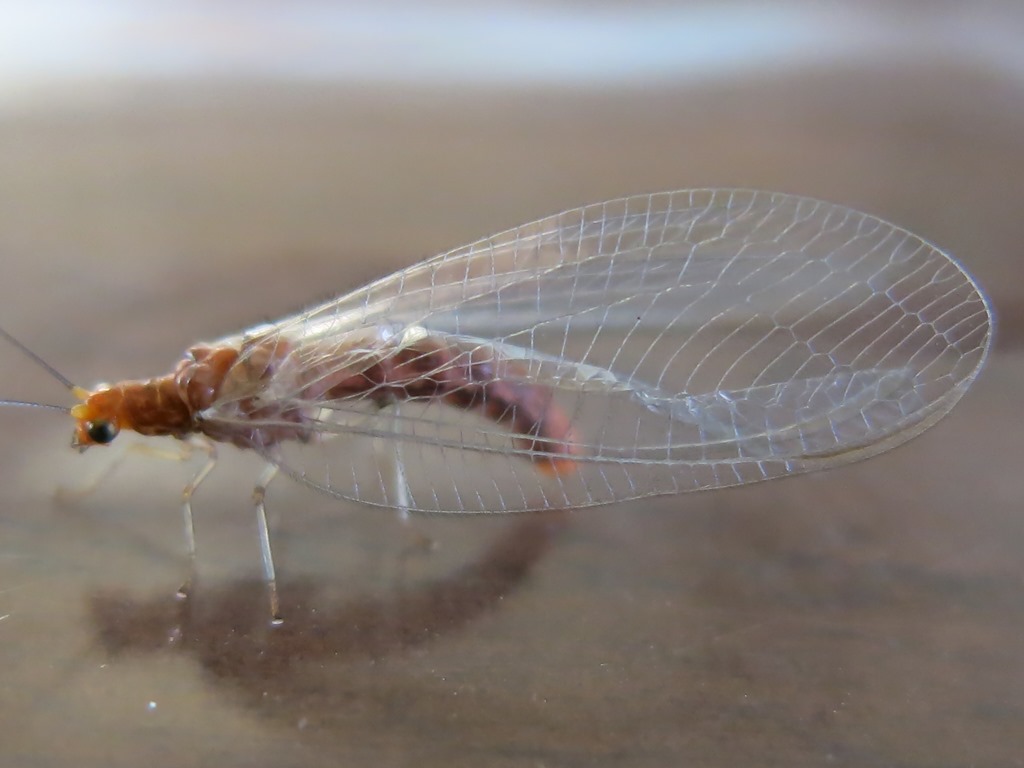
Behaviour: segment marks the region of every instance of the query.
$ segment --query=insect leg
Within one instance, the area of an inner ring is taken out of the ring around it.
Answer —
[[[410,513],[410,494],[403,453],[402,428],[400,421],[400,403],[396,400],[392,405],[393,411],[392,415],[393,431],[397,438],[389,445],[380,440],[379,453],[383,454],[384,463],[390,467],[391,500],[398,510],[399,517],[408,540],[402,549],[399,559],[399,584],[404,584],[406,567],[411,558],[429,553],[435,548],[436,544],[434,540],[417,526]]]
[[[390,425],[393,438],[376,438],[373,443],[385,499],[387,505],[397,510],[401,519],[406,520],[409,515],[410,500],[409,491],[402,453],[402,427],[400,409],[400,400],[392,399],[383,407],[390,409]]]
[[[400,419],[400,407],[397,401],[393,405],[392,421],[396,438],[391,446],[387,446],[384,450],[390,458],[391,480],[393,497],[393,501],[398,508],[400,516],[404,520],[408,519],[410,503],[409,498],[409,491],[402,452],[402,441],[399,437],[401,428]]]
[[[98,471],[89,476],[82,484],[71,487],[60,484],[56,489],[55,498],[58,503],[67,504],[77,503],[94,492],[108,476],[118,469],[129,454],[174,461],[187,461],[192,455],[193,448],[197,447],[190,443],[184,443],[174,450],[155,448],[147,444],[126,442],[119,447],[110,448],[115,453]]]
[[[191,502],[192,495],[198,487],[214,468],[217,460],[216,447],[212,441],[196,439],[186,444],[182,458],[187,458],[192,449],[200,450],[206,453],[207,459],[184,488],[182,492],[182,510],[186,550],[188,561],[188,571],[184,581],[177,591],[177,596],[183,599],[188,597],[195,576],[196,544]]]
[[[113,457],[82,483],[72,486],[58,485],[54,493],[55,500],[60,504],[66,504],[70,505],[78,503],[91,494],[101,485],[103,481],[117,469],[125,458],[128,448],[121,448]]]
[[[278,473],[279,469],[276,464],[268,463],[261,474],[253,490],[252,496],[256,507],[258,528],[264,573],[268,591],[271,615],[271,624],[280,625],[283,621],[280,614],[279,601],[276,584],[276,575],[272,552],[265,505],[265,496],[267,488]]]

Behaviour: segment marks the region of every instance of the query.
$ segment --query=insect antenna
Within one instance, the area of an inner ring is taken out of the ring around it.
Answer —
[[[72,392],[78,389],[71,381],[38,355],[0,326],[0,335]],[[70,413],[70,408],[64,406],[28,401],[0,399],[0,406],[16,406],[40,408],[60,411],[66,413]]]
[[[0,335],[24,354],[45,370],[54,378],[64,385],[68,389],[73,391],[77,388],[71,381],[24,344],[1,327],[0,328]]]
[[[0,406],[17,406],[32,407],[60,411],[66,413],[70,413],[71,408],[64,406],[30,401],[12,400],[0,400]]]

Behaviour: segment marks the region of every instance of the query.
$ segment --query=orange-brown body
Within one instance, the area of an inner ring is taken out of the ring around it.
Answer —
[[[168,436],[183,439],[195,433],[243,448],[263,449],[286,440],[308,441],[314,435],[316,425],[311,416],[321,403],[346,399],[369,399],[381,408],[401,400],[440,398],[454,407],[475,411],[517,434],[516,446],[534,452],[534,461],[541,470],[562,472],[572,468],[575,451],[569,419],[553,402],[552,392],[546,387],[502,379],[497,369],[513,370],[485,346],[466,351],[429,335],[408,346],[394,347],[382,341],[377,349],[360,349],[358,356],[341,346],[325,349],[323,343],[294,344],[278,336],[263,336],[219,346],[193,346],[171,374],[144,381],[126,381],[82,395],[85,401],[71,410],[78,423],[73,444],[83,448],[96,443],[92,430],[97,423],[109,424],[115,432],[126,428],[147,436]],[[233,416],[230,421],[203,418],[205,410],[230,402]],[[288,397],[274,397],[277,391],[289,392]]]

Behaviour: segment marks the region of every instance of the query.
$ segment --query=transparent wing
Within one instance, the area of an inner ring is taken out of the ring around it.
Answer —
[[[436,257],[274,327],[272,331],[314,349],[330,348],[351,367],[353,350],[366,359],[444,349],[444,355],[418,369],[427,379],[448,377],[444,396],[383,397],[376,383],[351,397],[299,402],[316,430],[311,440],[274,445],[266,452],[294,477],[332,495],[379,505],[429,511],[502,511],[585,506],[659,494],[716,488],[832,466],[881,452],[916,435],[950,411],[983,364],[991,337],[991,311],[979,288],[954,260],[918,237],[871,216],[809,199],[751,191],[697,190],[625,198],[558,214]],[[376,342],[345,343],[353,334]]]

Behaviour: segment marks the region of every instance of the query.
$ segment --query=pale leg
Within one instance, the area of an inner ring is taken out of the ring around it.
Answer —
[[[388,407],[392,408],[391,417],[392,429],[395,439],[387,440],[379,438],[375,440],[375,450],[382,480],[385,486],[385,499],[387,504],[397,509],[401,519],[408,520],[409,514],[410,500],[402,453],[400,404],[394,400]]]
[[[393,432],[397,438],[391,441],[377,440],[378,460],[382,475],[388,484],[389,501],[397,510],[405,532],[409,539],[403,547],[399,559],[399,585],[404,584],[407,561],[411,557],[431,551],[434,547],[434,542],[429,536],[417,529],[411,515],[411,500],[403,453],[402,428],[399,402],[395,401],[391,404]]]
[[[178,590],[177,596],[182,599],[187,598],[190,593],[196,571],[196,542],[191,502],[192,496],[197,488],[215,467],[217,459],[216,448],[213,442],[199,439],[187,443],[189,447],[205,452],[207,456],[206,462],[202,465],[182,491],[182,510],[186,550],[188,561],[188,572],[184,581]]]
[[[276,464],[267,464],[260,476],[253,490],[253,500],[256,507],[258,528],[265,581],[267,586],[270,604],[271,620],[272,625],[280,625],[283,621],[280,614],[279,601],[276,584],[276,575],[272,552],[265,505],[265,496],[267,488],[278,473],[279,469]]]
[[[388,506],[395,509],[402,526],[403,541],[396,560],[379,566],[382,577],[402,591],[407,580],[407,563],[410,558],[431,551],[433,543],[429,537],[417,530],[410,513],[411,499],[403,453],[403,429],[400,400],[394,399],[385,406],[390,409],[390,428],[391,438],[376,438],[373,442],[375,458],[382,485],[383,502]],[[393,555],[387,558],[392,561]]]
[[[404,521],[410,517],[410,504],[409,491],[401,449],[401,442],[396,440],[392,451],[388,451],[391,465],[390,469],[392,489],[392,501],[398,509],[399,514]]]
[[[54,497],[59,504],[68,505],[76,504],[93,493],[108,476],[112,474],[123,461],[126,454],[126,449],[122,449],[97,471],[84,482],[73,487],[58,485],[55,492]]]
[[[195,491],[216,465],[216,447],[211,441],[196,438],[180,444],[172,450],[139,443],[129,443],[84,484],[76,488],[58,487],[55,498],[61,503],[77,502],[94,491],[122,462],[129,452],[165,460],[186,461],[191,458],[193,451],[198,450],[206,454],[207,459],[182,490],[182,510],[186,551],[188,562],[188,570],[184,581],[177,591],[178,598],[185,598],[189,595],[195,574],[196,543],[191,504],[191,498]]]
[[[84,482],[73,487],[58,485],[55,491],[55,500],[62,504],[76,504],[94,492],[123,462],[129,453],[166,460],[185,461],[191,457],[193,445],[189,443],[182,443],[174,449],[157,448],[145,443],[125,441],[110,449],[114,455]]]

